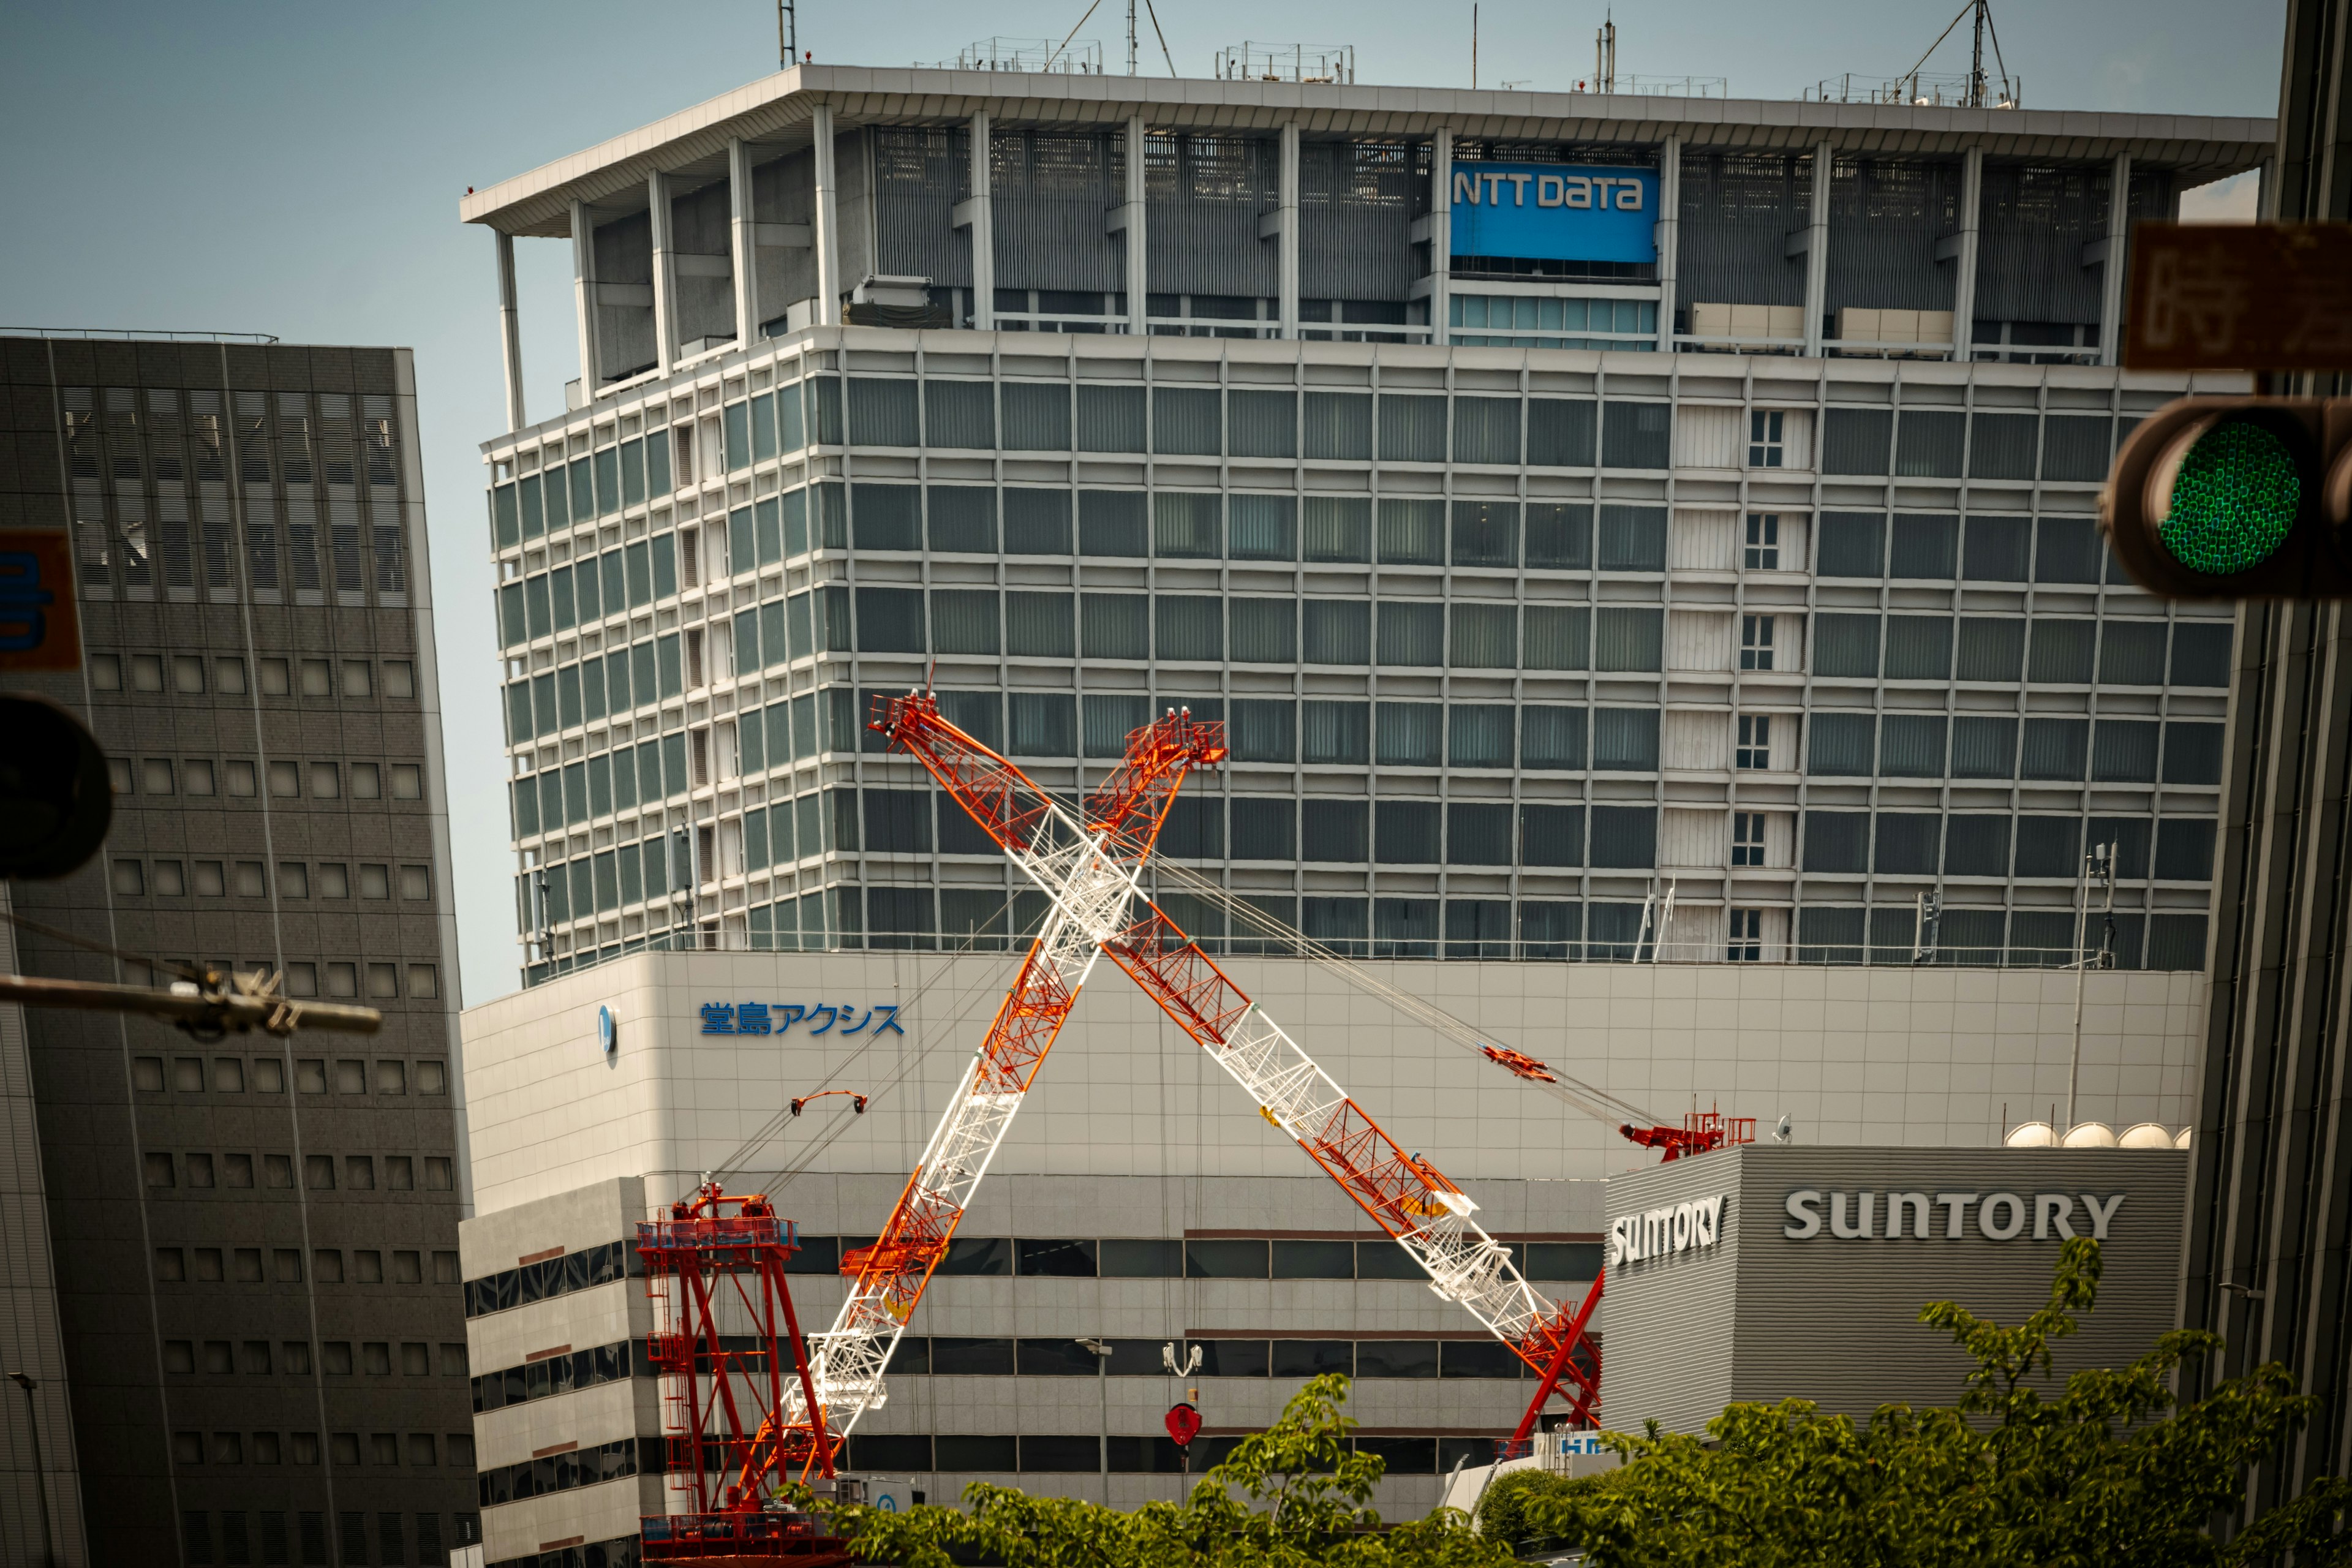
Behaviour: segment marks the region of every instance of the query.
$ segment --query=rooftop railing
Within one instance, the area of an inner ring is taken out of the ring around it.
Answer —
[[[272,334],[213,330],[27,327],[0,326],[0,337],[30,337],[46,339],[262,344],[278,344],[280,338]]]
[[[1909,944],[1832,943],[1780,940],[1688,942],[1583,938],[1555,940],[1338,936],[1308,939],[1346,958],[1374,961],[1534,962],[1689,966],[1739,964],[1789,968],[1877,967],[2066,971],[2105,966],[2097,951],[2024,946],[1915,948]],[[922,952],[956,955],[1026,949],[1030,935],[962,931],[781,934],[705,929],[666,931],[526,965],[524,984],[530,987],[573,971],[590,969],[640,952]],[[1265,938],[1206,935],[1196,938],[1212,955],[1302,959],[1311,956],[1300,943]]]

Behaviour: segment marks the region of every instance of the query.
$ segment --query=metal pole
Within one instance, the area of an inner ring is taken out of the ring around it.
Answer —
[[[2104,889],[2103,925],[2100,954],[2102,970],[2116,967],[2114,947],[2115,929],[2112,911],[2119,841],[2112,841],[2104,847],[2102,873]]]
[[[1108,1362],[1113,1352],[1108,1342],[1095,1337],[1079,1337],[1075,1342],[1089,1351],[1097,1358],[1098,1388],[1100,1392],[1100,1430],[1098,1439],[1098,1464],[1103,1505],[1108,1508],[1110,1502],[1108,1459]]]
[[[2077,941],[2075,968],[2077,984],[2074,1012],[2073,1042],[2066,1107],[2066,1131],[2070,1133],[2074,1124],[2079,1076],[2081,1037],[2084,1005],[2084,974],[2088,965],[2089,953],[2083,944],[2084,928],[2087,922],[2087,897],[2089,881],[2105,847],[2093,847],[2085,851],[2078,892]]]
[[[22,1371],[7,1374],[25,1392],[32,1442],[34,1482],[40,1502],[42,1531],[42,1563],[45,1568],[55,1568],[56,1561],[50,1506],[41,1447],[37,1405],[35,1396],[36,1380]]]

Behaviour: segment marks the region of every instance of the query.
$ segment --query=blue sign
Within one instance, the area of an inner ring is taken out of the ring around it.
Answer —
[[[616,1050],[616,1022],[610,1005],[600,1005],[597,1014],[596,1025],[598,1040],[601,1051],[609,1056]]]
[[[1451,207],[1452,254],[1460,257],[1512,258],[1613,262],[1654,262],[1657,258],[1654,229],[1657,216],[1658,177],[1655,170],[1634,167],[1465,162],[1453,164]]]
[[[886,1033],[907,1034],[897,1019],[898,1005],[876,1005],[862,1010],[855,1004],[774,1005],[760,1001],[709,1002],[699,1005],[702,1035],[783,1035],[796,1025],[807,1024],[807,1034],[856,1036],[870,1031],[877,1036]]]

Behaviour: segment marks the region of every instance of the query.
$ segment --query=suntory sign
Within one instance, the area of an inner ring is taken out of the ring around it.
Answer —
[[[2117,1194],[2103,1198],[2094,1194],[1937,1191],[1846,1192],[1804,1188],[1786,1194],[1784,1237],[1796,1241],[1826,1237],[1835,1239],[1960,1239],[1972,1233],[1992,1241],[2017,1240],[2030,1230],[2032,1240],[2070,1239],[2083,1234],[2103,1242],[2126,1194]]]
[[[1720,1223],[1727,1197],[1718,1194],[1619,1217],[1611,1224],[1608,1247],[1608,1268],[1615,1268],[1715,1246],[1720,1238]]]

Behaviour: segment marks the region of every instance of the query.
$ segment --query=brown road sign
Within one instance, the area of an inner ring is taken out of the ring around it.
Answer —
[[[58,530],[0,530],[0,671],[37,670],[68,671],[80,668],[80,645],[68,534]]]
[[[2128,369],[2163,371],[2214,370],[2352,371],[2352,223],[2218,225],[2142,223],[2132,229],[2130,292],[2122,361]]]

